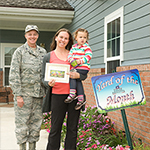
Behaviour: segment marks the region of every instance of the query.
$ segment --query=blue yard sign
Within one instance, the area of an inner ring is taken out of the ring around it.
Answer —
[[[101,113],[105,113],[110,111],[121,110],[127,108],[136,106],[146,104],[146,100],[144,94],[140,78],[139,73],[137,69],[132,69],[134,70],[131,70],[119,72],[107,74],[105,75],[95,76],[91,78],[94,92],[97,104],[98,110]]]

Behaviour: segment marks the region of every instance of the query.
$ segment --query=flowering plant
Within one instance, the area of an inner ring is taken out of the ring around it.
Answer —
[[[51,122],[51,112],[47,113],[43,113],[43,120],[42,124],[46,127],[44,128],[47,129],[47,132],[50,132]]]
[[[99,113],[96,106],[92,107],[88,107],[84,110],[86,111],[81,112],[78,128],[79,128],[78,132],[77,145],[77,149],[80,150],[86,148],[87,148],[87,150],[92,148],[93,149],[102,149],[107,147],[106,145],[107,143],[110,147],[108,148],[111,149],[118,145],[118,144],[126,146],[127,144],[127,140],[122,131],[120,132],[116,131],[114,128],[114,122],[112,122],[110,118],[105,114],[99,114]],[[101,147],[102,144],[105,147]],[[121,150],[121,146],[120,147]]]
[[[64,142],[65,140],[66,133],[67,131],[66,123],[67,117],[67,113],[62,126],[61,137],[61,142]]]
[[[142,141],[139,137],[138,139],[135,139],[133,143],[133,149],[136,150],[150,150],[150,146],[145,144],[146,143],[142,143]]]
[[[89,147],[95,147],[95,146],[99,145],[100,145],[99,138],[95,135],[91,129],[88,129],[85,131],[79,129],[77,141],[77,147],[80,149],[88,148]],[[96,145],[94,146],[94,143]]]
[[[77,150],[81,150],[83,149],[88,150],[92,149],[103,150],[103,149],[108,150],[130,150],[126,148],[128,147],[124,147],[120,145],[127,145],[126,142],[128,140],[124,139],[124,141],[120,140],[120,143],[118,143],[119,141],[117,140],[121,137],[121,139],[123,139],[123,137],[119,136],[118,135],[117,131],[114,128],[114,122],[111,122],[111,119],[105,114],[99,114],[98,110],[97,112],[97,107],[93,106],[95,107],[87,107],[84,112],[83,110],[81,113],[78,126],[77,148]],[[47,130],[47,132],[50,132],[51,122],[51,113],[44,113],[43,116],[43,124]],[[66,117],[62,126],[61,138],[61,142],[64,142],[65,137],[66,133],[66,124],[67,114]],[[116,143],[112,141],[117,141]],[[109,144],[109,148],[108,146]]]
[[[110,133],[110,134],[114,132],[114,122],[111,122],[111,119],[107,116],[103,114],[99,114],[99,113],[96,106],[92,107],[88,107],[82,112],[80,116],[78,128],[86,131],[87,129],[91,129],[94,133],[95,134],[98,136],[100,135],[104,135]]]
[[[130,150],[130,147],[128,146],[123,147],[122,145],[118,145],[115,147],[109,147],[109,145],[103,145],[99,147],[100,149],[98,150]]]

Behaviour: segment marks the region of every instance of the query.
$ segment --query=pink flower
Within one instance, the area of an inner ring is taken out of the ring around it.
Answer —
[[[97,145],[95,145],[94,149],[98,148],[97,147]]]
[[[116,148],[116,150],[123,150],[125,149],[121,146],[123,145],[118,145]]]
[[[97,149],[97,145],[95,144],[90,147],[95,148],[96,147]]]
[[[50,130],[48,128],[47,131],[48,132],[50,133]]]
[[[99,147],[101,148],[105,147],[105,144],[104,144]]]
[[[81,138],[85,135],[80,135],[79,138]]]
[[[97,139],[96,141],[97,145],[100,145],[100,143]]]
[[[130,146],[126,146],[125,149],[126,150],[130,150]]]

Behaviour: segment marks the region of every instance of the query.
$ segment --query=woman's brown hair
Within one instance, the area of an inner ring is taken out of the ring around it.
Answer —
[[[60,32],[67,32],[69,35],[69,41],[66,47],[64,47],[68,50],[70,50],[73,44],[73,38],[69,30],[68,30],[64,28],[63,28],[59,30],[58,30],[56,34],[54,35],[50,48],[51,51],[55,50],[57,45],[56,42],[55,38],[59,35]]]

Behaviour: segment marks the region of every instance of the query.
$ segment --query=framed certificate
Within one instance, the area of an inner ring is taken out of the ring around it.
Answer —
[[[50,81],[51,79],[55,79],[57,83],[58,82],[65,83],[69,83],[69,75],[65,74],[70,71],[70,65],[61,64],[51,63],[46,63],[45,74],[45,81]]]

